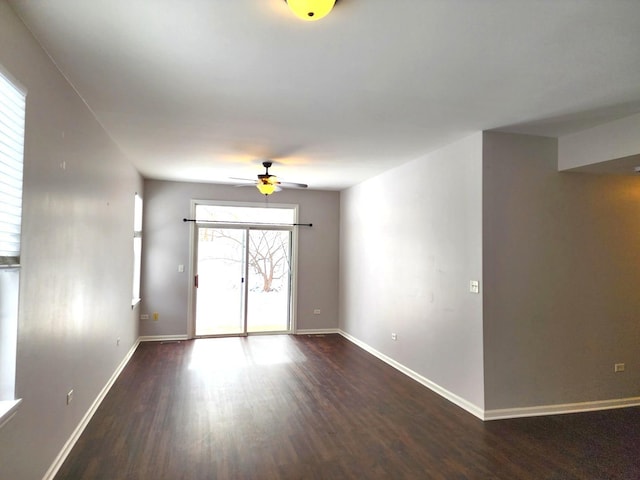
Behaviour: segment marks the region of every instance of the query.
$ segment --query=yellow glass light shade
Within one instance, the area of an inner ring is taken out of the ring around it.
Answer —
[[[273,194],[276,190],[276,185],[268,183],[259,183],[256,185],[261,194],[268,195]]]
[[[315,21],[324,17],[330,13],[334,5],[336,0],[286,0],[289,7],[294,14],[305,21]]]

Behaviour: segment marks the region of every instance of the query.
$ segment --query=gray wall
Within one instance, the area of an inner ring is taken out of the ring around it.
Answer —
[[[266,200],[255,188],[237,188],[233,186],[146,180],[145,185],[144,211],[142,312],[159,312],[159,320],[140,320],[141,335],[147,336],[168,335],[186,335],[188,324],[188,288],[191,277],[188,272],[190,243],[189,236],[190,226],[181,220],[190,217],[190,199],[255,202],[262,203]],[[299,227],[298,242],[298,278],[297,329],[329,329],[338,327],[339,192],[306,190],[284,190],[269,198],[272,203],[299,204],[299,222],[313,224],[313,228]],[[178,264],[185,265],[185,273],[178,273]],[[313,315],[313,309],[321,309],[321,315]]]
[[[340,300],[341,328],[347,333],[481,409],[484,405],[482,335],[482,295],[469,294],[469,280],[482,280],[482,135],[478,133],[410,163],[389,171],[341,193],[341,231]],[[397,333],[398,341],[391,340],[391,332]]]
[[[626,118],[613,121],[585,130],[562,136],[559,140],[559,151],[558,166],[560,170],[566,170],[574,168],[640,154],[640,113]]]
[[[484,317],[486,409],[495,409],[546,405],[634,397],[639,395],[640,371],[638,313],[640,309],[640,296],[637,289],[640,268],[640,178],[579,173],[558,173],[557,168],[557,143],[556,139],[485,132],[483,168]],[[626,362],[626,373],[614,373],[614,363]]]
[[[75,92],[68,84],[4,0],[0,0],[0,64],[28,90],[27,100],[24,190],[22,275],[17,360],[17,395],[24,400],[16,416],[0,430],[0,479],[40,480],[101,390],[138,338],[137,312],[131,309],[133,193],[142,189],[141,178],[107,136]],[[75,393],[72,405],[66,406],[66,394],[72,388]],[[64,160],[67,170],[59,168]]]

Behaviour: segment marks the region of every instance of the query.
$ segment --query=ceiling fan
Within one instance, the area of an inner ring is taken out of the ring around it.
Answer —
[[[237,185],[238,186],[244,186],[255,185],[262,195],[269,195],[275,192],[280,191],[284,188],[296,188],[303,189],[308,187],[308,184],[289,182],[281,182],[276,176],[269,173],[269,168],[271,168],[273,163],[270,161],[265,161],[261,163],[265,169],[265,174],[257,174],[257,180],[253,180],[240,178],[236,178],[232,177],[233,180],[239,180],[253,183]]]

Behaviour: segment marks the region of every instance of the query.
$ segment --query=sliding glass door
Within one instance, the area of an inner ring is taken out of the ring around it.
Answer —
[[[291,330],[291,259],[292,233],[290,229],[274,227],[214,227],[196,224],[196,273],[194,281],[195,291],[195,336],[243,335],[250,333],[287,332]]]

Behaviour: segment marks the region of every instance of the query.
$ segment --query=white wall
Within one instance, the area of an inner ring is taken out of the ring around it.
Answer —
[[[0,430],[0,479],[41,479],[98,394],[134,344],[138,336],[137,312],[131,310],[133,194],[143,188],[140,177],[100,127],[82,101],[57,70],[4,0],[0,0],[0,64],[28,90],[27,101],[24,189],[22,275],[17,361],[17,395],[24,400],[16,416]],[[74,389],[74,401],[67,407],[66,393]],[[67,170],[59,168],[64,160]]]
[[[340,326],[345,332],[482,410],[484,404],[482,335],[482,296],[469,293],[469,280],[482,280],[482,135],[478,133],[417,160],[389,171],[341,193]],[[391,332],[397,333],[398,341],[391,340]]]
[[[254,202],[263,203],[266,199],[254,188],[237,188],[233,186],[146,180],[145,185],[144,211],[142,311],[149,313],[159,312],[159,320],[140,320],[141,336],[188,335],[188,294],[191,278],[188,272],[190,243],[189,238],[190,224],[182,222],[182,218],[190,218],[191,199]],[[339,193],[330,191],[298,190],[283,190],[269,198],[272,203],[299,204],[299,223],[312,223],[313,227],[298,227],[298,270],[297,329],[334,329],[338,327]],[[178,264],[185,265],[185,273],[178,273]],[[321,315],[313,315],[314,309],[321,309]]]
[[[487,410],[564,404],[636,397],[640,394],[640,370],[638,313],[640,309],[640,296],[637,289],[640,269],[640,177],[557,172],[557,139],[498,133],[484,133],[483,186],[484,277],[485,401]],[[626,373],[614,373],[614,363],[626,363]]]

